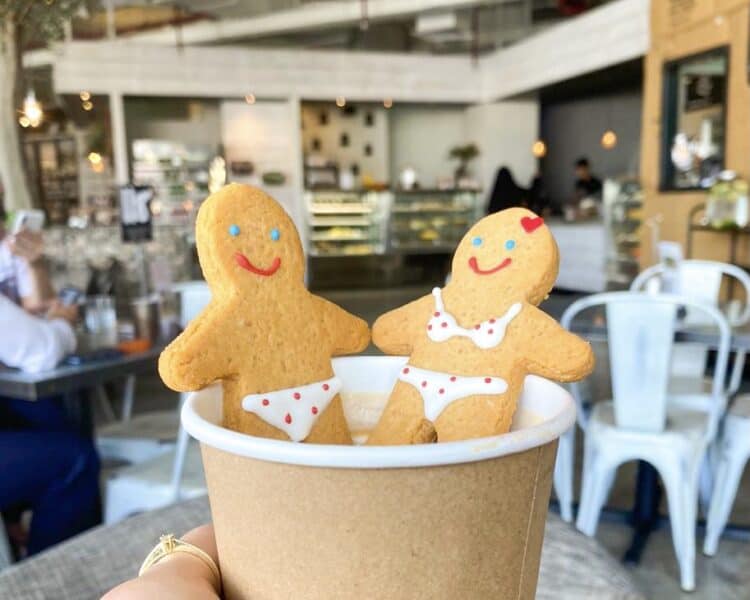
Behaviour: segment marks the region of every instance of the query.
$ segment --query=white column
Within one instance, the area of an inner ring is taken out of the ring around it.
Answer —
[[[124,110],[123,95],[119,92],[115,91],[109,93],[110,115],[111,120],[112,140],[113,161],[115,180],[115,184],[122,185],[129,183],[129,176],[127,142]]]

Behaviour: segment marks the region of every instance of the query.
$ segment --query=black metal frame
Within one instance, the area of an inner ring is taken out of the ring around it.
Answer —
[[[723,45],[708,50],[684,56],[664,63],[662,73],[662,133],[660,143],[660,157],[659,192],[693,192],[697,190],[705,190],[705,188],[695,187],[677,188],[671,183],[674,175],[674,167],[671,162],[669,149],[676,130],[676,120],[677,116],[675,108],[678,90],[676,73],[680,65],[693,60],[716,55],[724,57],[726,62],[726,70],[724,88],[723,124],[724,130],[723,151],[722,155],[724,162],[726,161],[727,127],[727,118],[729,99],[730,57],[730,45]]]

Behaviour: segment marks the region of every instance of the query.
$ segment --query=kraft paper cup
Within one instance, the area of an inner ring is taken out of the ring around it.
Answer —
[[[221,387],[214,387],[192,394],[182,410],[183,425],[201,444],[226,599],[234,600],[323,599],[530,599],[534,597],[558,437],[575,422],[574,400],[560,386],[531,375],[526,379],[513,431],[505,435],[443,444],[383,447],[354,447],[302,444],[253,437],[221,428]],[[405,357],[350,357],[333,360],[335,372],[343,381],[342,395],[352,430],[363,430],[374,425]]]

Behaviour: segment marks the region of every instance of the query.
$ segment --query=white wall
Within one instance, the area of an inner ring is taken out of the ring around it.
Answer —
[[[368,175],[379,181],[389,181],[390,173],[388,139],[388,112],[382,105],[368,104],[355,104],[355,114],[349,114],[332,102],[324,103],[302,103],[302,141],[304,154],[319,154],[335,162],[343,169],[347,169],[356,163],[360,169],[360,176]],[[341,147],[340,140],[342,133],[346,133],[349,139],[349,146]],[[317,152],[312,151],[313,141],[316,137],[321,142],[321,150]],[[320,112],[326,112],[328,122],[324,125],[320,124]],[[373,122],[370,127],[365,124],[366,113],[372,114]],[[373,154],[366,157],[364,148],[366,144],[370,144]]]
[[[299,163],[301,159],[299,148],[299,103],[295,101],[259,101],[252,105],[239,101],[225,101],[220,104],[221,122],[221,132],[228,169],[232,161],[248,161],[254,164],[254,174],[248,178],[230,177],[230,180],[259,186],[281,203],[292,217],[301,235],[304,235],[304,217],[301,204],[301,183],[299,175]],[[286,176],[285,184],[278,186],[265,186],[261,181],[262,172],[279,171]]]
[[[477,160],[476,170],[486,197],[490,194],[498,168],[504,165],[509,167],[519,185],[527,186],[537,169],[537,162],[531,152],[531,147],[539,134],[539,103],[536,96],[522,99],[512,100],[472,106],[466,110],[466,124],[468,137],[477,143],[480,149],[480,155]]]
[[[434,187],[439,176],[452,176],[457,165],[456,161],[449,159],[449,151],[454,145],[464,144],[473,140],[467,137],[465,111],[464,107],[429,105],[395,105],[390,111],[390,147],[392,176],[395,183],[400,171],[407,166],[415,167],[422,187]]]

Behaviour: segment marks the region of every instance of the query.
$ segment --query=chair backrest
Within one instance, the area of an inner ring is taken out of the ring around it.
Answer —
[[[192,281],[175,284],[174,289],[180,296],[180,326],[184,329],[191,320],[192,320],[207,306],[211,299],[211,293],[207,283],[199,280],[200,281]]]
[[[637,292],[647,291],[650,282],[658,278],[661,282],[660,292],[675,294],[705,303],[715,307],[719,306],[721,284],[724,276],[734,278],[742,285],[745,295],[745,305],[742,311],[728,317],[731,326],[740,326],[750,322],[750,275],[743,269],[731,264],[714,261],[688,259],[679,261],[675,267],[671,268],[662,263],[645,269],[632,282],[629,290]],[[686,322],[695,323],[702,315],[687,315]]]
[[[604,307],[606,311],[611,374],[616,425],[623,427],[653,431],[664,428],[666,411],[670,361],[679,307],[687,306],[706,315],[719,332],[719,346],[712,384],[710,403],[705,409],[717,414],[723,411],[724,387],[730,344],[730,329],[726,318],[715,308],[698,301],[675,295],[622,292],[612,292],[584,297],[568,307],[561,319],[561,325],[569,330],[575,317],[583,311],[595,307]],[[580,405],[581,401],[578,385],[571,387],[576,400]],[[583,407],[579,406],[580,423],[585,429],[586,423]]]

